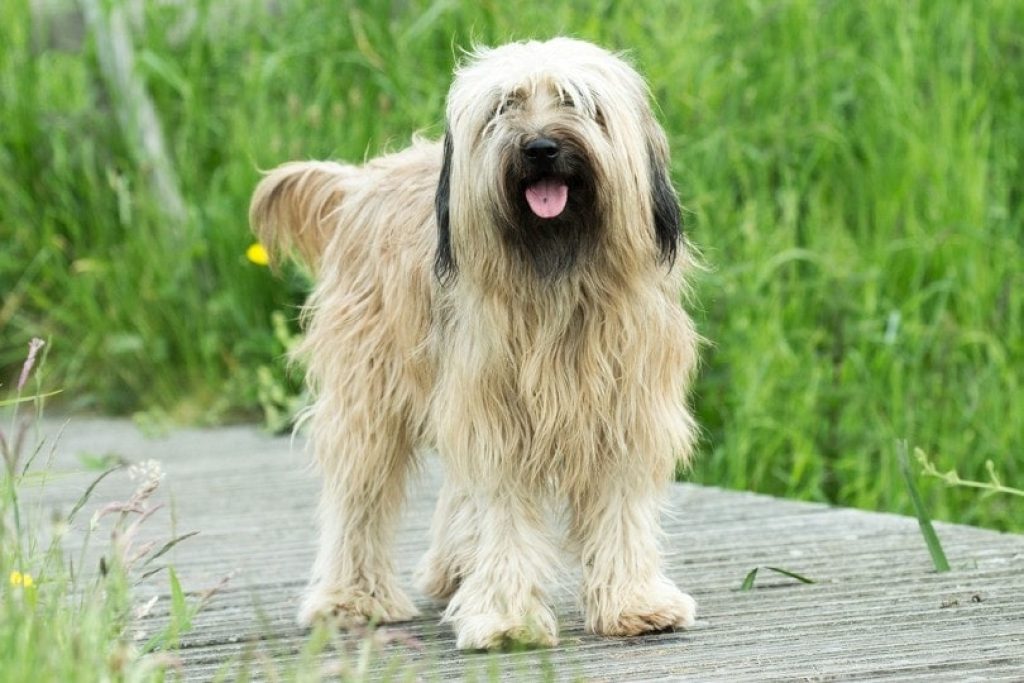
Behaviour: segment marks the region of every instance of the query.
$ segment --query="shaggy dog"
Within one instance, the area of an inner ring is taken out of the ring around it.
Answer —
[[[433,522],[431,546],[419,570],[419,585],[428,596],[449,601],[445,615],[463,649],[495,648],[510,640],[545,646],[557,642],[557,626],[543,590],[558,555],[548,524],[552,505],[564,513],[566,544],[581,565],[587,629],[602,635],[630,635],[693,624],[696,604],[663,574],[659,550],[659,505],[678,460],[689,457],[696,430],[684,397],[696,360],[697,334],[679,302],[684,273],[691,261],[680,232],[680,209],[667,172],[668,143],[652,112],[645,82],[623,59],[589,43],[563,38],[476,50],[458,70],[447,100],[447,129],[442,142],[415,141],[409,149],[356,166],[324,162],[290,162],[269,173],[254,191],[250,219],[258,238],[274,252],[296,251],[318,278],[305,311],[306,335],[297,355],[305,361],[315,401],[310,410],[311,440],[324,483],[319,508],[319,551],[298,619],[306,625],[323,616],[347,622],[409,620],[418,612],[395,578],[389,548],[416,452],[435,447],[444,463],[445,479]]]

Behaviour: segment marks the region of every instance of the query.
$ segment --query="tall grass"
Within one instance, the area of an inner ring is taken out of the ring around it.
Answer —
[[[713,269],[698,282],[700,330],[710,341],[695,399],[705,436],[694,477],[704,482],[861,506],[911,511],[890,445],[901,437],[975,479],[992,459],[1009,482],[1023,481],[1024,247],[1021,189],[1024,185],[1024,3],[1001,1],[583,3],[435,1],[237,3],[201,0],[194,24],[175,3],[146,3],[136,33],[140,69],[162,118],[190,215],[183,230],[168,230],[110,110],[90,40],[76,41],[73,20],[31,16],[28,0],[6,0],[0,30],[0,331],[0,365],[12,366],[30,334],[76,339],[77,349],[54,364],[76,407],[119,412],[155,407],[185,419],[219,419],[254,410],[260,386],[255,370],[281,353],[270,313],[293,315],[304,286],[298,275],[283,283],[245,260],[247,199],[261,169],[293,158],[336,157],[355,160],[403,145],[415,129],[437,135],[456,47],[568,33],[630,51],[652,85],[674,152],[674,177],[689,215],[688,232]],[[936,517],[1022,530],[1015,499],[979,501],[968,492],[931,487],[922,492]]]
[[[119,461],[94,479],[69,511],[45,510],[38,502],[52,472],[47,471],[60,436],[40,434],[44,393],[39,392],[38,371],[42,341],[34,338],[14,389],[0,394],[0,587],[0,680],[6,682],[29,681],[164,681],[168,669],[179,664],[172,651],[213,590],[198,600],[187,600],[172,568],[153,563],[190,534],[169,540],[158,549],[153,541],[139,542],[140,527],[162,506],[150,504],[162,476],[157,463],[132,466],[130,475],[144,474],[134,493],[126,501],[112,501],[96,509],[88,523],[82,524],[83,511],[99,483],[128,464]],[[171,602],[165,622],[147,637],[142,622],[160,598],[140,602],[137,589],[162,573],[170,576]],[[96,543],[92,535],[110,532],[110,544]],[[92,568],[98,552],[99,570]],[[67,548],[77,543],[77,552]]]

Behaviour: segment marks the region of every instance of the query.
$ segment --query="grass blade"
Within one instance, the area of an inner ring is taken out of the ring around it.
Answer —
[[[4,399],[0,400],[0,407],[6,407],[23,403],[33,402],[37,400],[54,396],[60,394],[64,390],[53,390],[53,391],[8,399]]]
[[[809,578],[791,571],[775,567],[766,567],[764,568],[796,580],[804,584],[816,584],[815,580]]]
[[[910,466],[907,442],[901,439],[897,444],[899,465],[908,489],[916,514],[921,532],[929,551],[936,571],[940,573],[950,570],[949,564],[940,542],[916,486]]]
[[[171,618],[175,625],[175,633],[180,634],[185,632],[191,627],[191,618],[185,596],[176,573],[173,568],[169,568],[169,576],[171,592]]]
[[[76,515],[89,499],[97,486],[101,482],[108,476],[114,472],[122,468],[123,464],[119,463],[103,472],[90,484],[71,510],[66,519],[67,523],[70,525]]]
[[[755,580],[759,570],[762,569],[768,570],[796,580],[804,584],[815,584],[816,581],[807,577],[792,571],[776,567],[766,566],[761,567],[756,567],[747,574],[739,590],[742,591],[750,591],[754,586]]]
[[[145,559],[145,561],[141,564],[140,569],[144,568],[162,556],[179,543],[198,534],[200,531],[194,531],[175,537],[168,541],[157,551]]]
[[[162,631],[150,638],[142,648],[142,652],[147,653],[153,652],[159,649],[172,650],[180,646],[180,636],[189,631],[191,627],[192,614],[189,609],[185,594],[175,571],[169,566],[168,570],[169,576],[170,596],[169,621]]]

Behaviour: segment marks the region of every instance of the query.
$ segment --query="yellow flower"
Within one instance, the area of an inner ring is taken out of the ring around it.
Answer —
[[[29,588],[33,586],[33,579],[31,575],[27,573],[22,573],[19,571],[15,570],[11,572],[9,579],[12,586],[22,586],[25,588]]]
[[[267,266],[269,263],[269,256],[263,245],[258,242],[255,242],[248,247],[246,251],[246,256],[251,263],[262,266]]]

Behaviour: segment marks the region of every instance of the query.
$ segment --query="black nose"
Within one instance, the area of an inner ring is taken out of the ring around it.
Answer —
[[[554,140],[542,137],[530,141],[524,145],[523,152],[528,159],[535,162],[553,161],[558,156],[560,149],[558,143]]]

